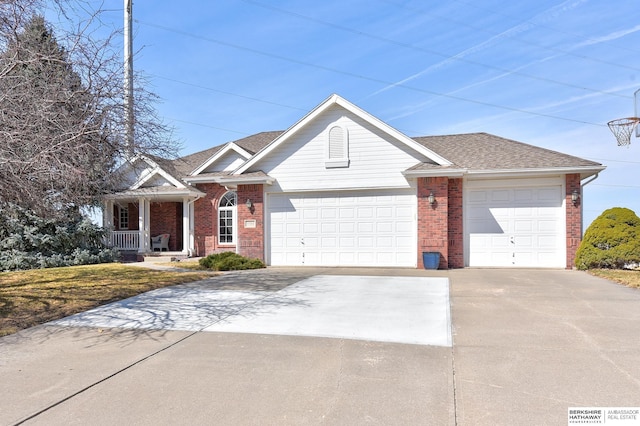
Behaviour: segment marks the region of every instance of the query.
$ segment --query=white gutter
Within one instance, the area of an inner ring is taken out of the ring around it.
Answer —
[[[113,194],[108,194],[103,197],[106,199],[125,199],[135,197],[152,197],[173,196],[202,197],[202,192],[190,191],[186,190],[166,191],[142,191],[138,190],[136,191],[123,191],[119,193]]]
[[[460,177],[465,176],[484,177],[488,178],[493,177],[504,177],[508,174],[511,178],[519,176],[524,177],[546,175],[557,175],[577,173],[584,174],[597,174],[606,168],[606,166],[597,167],[591,166],[581,168],[577,167],[541,168],[515,169],[469,170],[471,169],[453,169],[439,168],[432,170],[427,169],[421,170],[407,170],[402,173],[405,177],[417,178],[422,177]]]
[[[244,177],[240,175],[236,177],[226,176],[218,181],[225,185],[230,185],[259,184],[266,184],[271,185],[276,180],[272,177],[268,176]]]
[[[219,183],[222,177],[223,176],[216,176],[200,177],[197,176],[193,177],[187,177],[183,179],[190,184],[193,183]]]
[[[271,185],[275,180],[274,178],[267,176],[247,177],[239,176],[223,176],[197,177],[188,177],[183,179],[190,184],[195,183],[218,183],[222,185],[253,184],[266,184]]]
[[[468,173],[468,169],[446,169],[423,170],[406,170],[401,173],[408,178],[431,177],[461,177],[467,173]]]
[[[505,174],[512,176],[526,176],[558,174],[570,174],[579,173],[596,174],[605,169],[607,166],[589,166],[587,167],[569,167],[547,168],[510,169],[478,170],[468,170],[466,174],[468,175],[488,177],[504,177]]]

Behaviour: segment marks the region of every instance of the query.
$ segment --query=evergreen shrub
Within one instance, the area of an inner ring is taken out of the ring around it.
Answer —
[[[0,271],[20,270],[114,262],[118,257],[118,252],[106,246],[105,241],[105,231],[100,227],[92,223],[71,208],[65,218],[41,218],[32,211],[10,203],[0,203]]]
[[[582,242],[576,254],[575,264],[577,268],[582,270],[596,268],[621,269],[640,264],[640,219],[631,209],[616,207],[604,211],[599,217],[595,219],[585,232]]]
[[[242,270],[266,268],[266,266],[260,259],[254,258],[246,258],[234,252],[223,252],[219,253],[216,253],[200,259],[199,264],[203,267],[214,270],[219,271]]]

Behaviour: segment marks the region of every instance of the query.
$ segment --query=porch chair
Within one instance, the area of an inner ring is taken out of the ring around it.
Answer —
[[[157,249],[161,251],[164,249],[169,250],[168,241],[169,243],[170,234],[161,234],[159,235],[151,238],[152,248],[153,252]]]

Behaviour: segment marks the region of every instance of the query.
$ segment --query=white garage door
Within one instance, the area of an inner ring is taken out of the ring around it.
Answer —
[[[499,187],[483,188],[472,185],[467,186],[465,209],[466,213],[466,239],[468,250],[468,265],[479,267],[566,267],[566,258],[565,223],[562,191],[563,185],[559,184],[530,187]]]
[[[415,267],[417,259],[416,227],[416,196],[415,189],[397,191],[357,191],[322,193],[285,193],[267,194],[267,216],[270,232],[269,259],[270,265],[359,266],[394,266]]]

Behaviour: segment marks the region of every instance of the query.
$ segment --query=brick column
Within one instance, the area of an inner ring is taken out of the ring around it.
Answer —
[[[237,252],[243,256],[251,258],[258,258],[265,261],[264,202],[264,198],[263,185],[239,185],[237,190],[238,200],[237,210],[238,224],[238,233]],[[246,204],[247,200],[251,200],[252,207],[248,208]]]
[[[576,253],[579,247],[582,237],[582,197],[580,181],[580,174],[568,174],[566,177],[566,192],[565,196],[566,216],[566,269],[572,269],[574,265]],[[572,201],[572,194],[574,190],[580,194],[578,201],[574,204]]]
[[[449,268],[464,268],[464,244],[463,221],[463,182],[462,178],[457,178],[448,180],[448,261]]]
[[[439,269],[447,269],[449,264],[448,241],[448,210],[449,206],[448,199],[449,194],[447,177],[418,178],[418,268],[424,268],[422,256],[422,252],[440,252],[440,258]],[[429,205],[428,197],[432,192],[435,197],[435,204]]]

